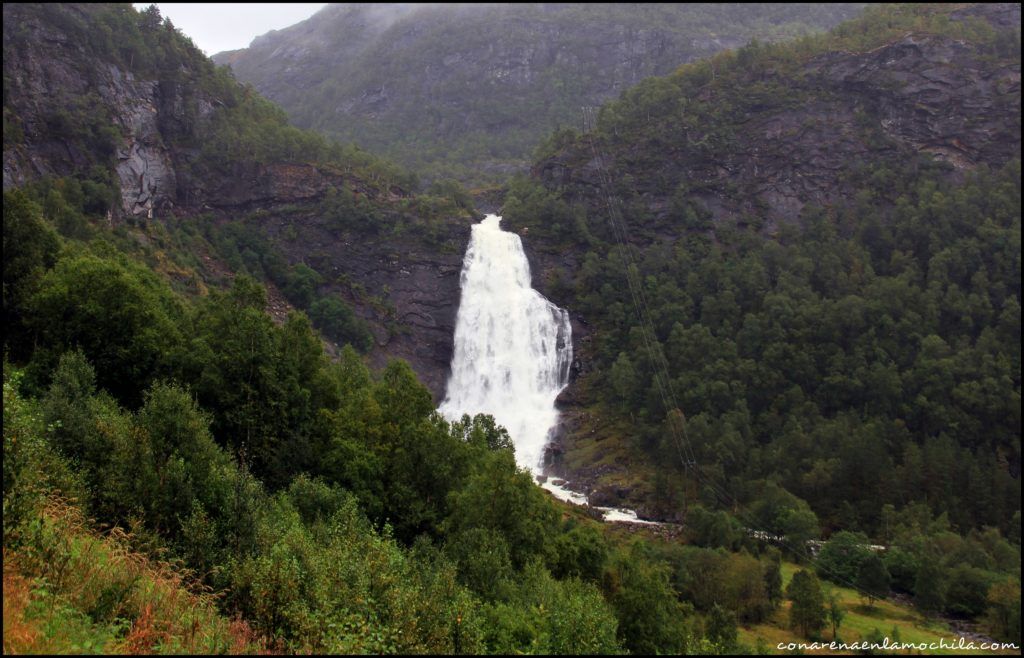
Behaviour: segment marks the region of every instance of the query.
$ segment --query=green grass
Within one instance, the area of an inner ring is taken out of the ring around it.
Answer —
[[[836,593],[845,612],[838,634],[840,640],[850,643],[864,639],[876,629],[893,641],[892,630],[897,629],[900,641],[908,643],[933,643],[943,639],[954,644],[960,639],[945,623],[935,620],[929,620],[913,609],[890,600],[877,601],[870,607],[855,590],[823,581],[823,586]],[[780,644],[807,642],[812,641],[801,637],[788,627],[788,614],[789,604],[787,600],[767,622],[739,629],[739,640],[749,646],[755,646],[759,640],[773,652],[783,653],[775,648]],[[909,650],[900,653],[909,655],[922,653],[929,654],[958,654],[962,653],[985,654],[1008,654],[1019,653],[1010,651],[998,652],[978,650],[971,652],[964,652],[947,649],[930,651]],[[791,563],[782,563],[783,585],[785,589],[795,572],[804,567]],[[833,638],[830,624],[822,632],[818,641],[829,643]],[[821,654],[836,653],[823,649],[806,652]]]

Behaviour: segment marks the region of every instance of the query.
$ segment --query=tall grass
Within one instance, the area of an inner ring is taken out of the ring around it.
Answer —
[[[223,654],[270,653],[271,646],[240,619],[230,620],[218,614],[214,598],[188,571],[170,563],[151,558],[131,550],[128,532],[116,528],[102,537],[91,530],[80,509],[62,498],[46,499],[39,515],[30,521],[17,550],[3,550],[3,596],[4,653]]]

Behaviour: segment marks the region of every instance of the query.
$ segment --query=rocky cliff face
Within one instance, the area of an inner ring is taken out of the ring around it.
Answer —
[[[469,240],[471,221],[467,219],[447,223],[443,235],[427,240],[417,234],[374,236],[347,231],[340,234],[315,212],[276,214],[274,206],[256,204],[267,213],[261,226],[290,262],[315,263],[317,271],[328,280],[331,291],[346,300],[370,326],[375,340],[370,355],[373,366],[383,366],[390,358],[401,358],[408,361],[439,403],[444,394],[452,355],[455,323],[460,294],[460,275],[463,255]]]
[[[580,107],[599,105],[648,76],[668,73],[680,64],[744,43],[751,38],[774,39],[832,25],[857,13],[859,5],[531,5],[467,5],[350,4],[330,6],[301,24],[259,37],[249,48],[215,56],[218,62],[229,63],[237,75],[286,109],[297,124],[327,132],[396,158],[432,177],[432,166],[473,179],[486,174],[500,177],[524,166],[537,141],[559,125],[579,125]]]
[[[468,220],[450,220],[430,241],[413,232],[384,237],[329,231],[317,210],[327,191],[343,187],[383,209],[383,214],[401,220],[401,212],[390,207],[412,195],[395,187],[383,194],[354,175],[334,167],[299,161],[260,162],[241,159],[211,175],[197,174],[198,138],[224,105],[219,97],[197,85],[194,71],[182,70],[168,76],[140,76],[123,63],[99,56],[72,27],[76,21],[92,26],[91,6],[68,5],[52,11],[8,3],[4,7],[5,134],[3,160],[4,190],[45,177],[86,176],[98,169],[117,184],[120,196],[111,209],[111,221],[158,222],[170,217],[202,216],[206,222],[227,222],[244,216],[253,218],[289,263],[309,262],[314,255],[333,287],[371,326],[375,340],[370,359],[379,365],[394,356],[407,359],[439,400],[443,394],[451,353],[462,255],[469,238]],[[272,311],[280,317],[289,307],[280,295],[272,295]]]
[[[369,194],[350,178],[308,163],[280,163],[267,166],[238,167],[234,176],[219,186],[204,205],[220,222],[243,214],[259,216],[261,228],[290,263],[314,263],[332,292],[343,298],[369,324],[375,341],[369,356],[374,366],[381,367],[391,358],[407,359],[437,401],[443,397],[451,360],[456,314],[460,295],[459,280],[462,258],[470,236],[470,220],[454,218],[444,224],[441,234],[428,239],[412,230],[395,236],[336,230],[317,210],[327,191],[346,184],[357,193]]]
[[[103,10],[102,6],[70,4],[50,9],[14,4],[4,6],[5,130],[3,165],[4,190],[46,176],[67,176],[86,173],[92,168],[111,169],[120,192],[120,201],[111,210],[114,217],[151,218],[160,211],[186,212],[217,196],[216,186],[227,187],[231,179],[203,180],[192,175],[190,166],[200,149],[195,140],[225,103],[196,83],[200,72],[186,66],[165,75],[141,75],[123,62],[105,56],[89,43],[88,29],[98,21],[93,15]],[[10,138],[7,129],[8,115],[19,130],[16,138]]]
[[[864,164],[913,159],[924,153],[949,165],[951,177],[982,164],[999,166],[1020,152],[1020,62],[993,61],[962,42],[942,36],[910,34],[869,52],[828,52],[814,58],[793,78],[787,93],[800,97],[798,103],[785,102],[751,107],[735,130],[734,138],[710,152],[696,145],[708,134],[699,123],[692,133],[656,146],[642,142],[606,146],[607,165],[616,177],[629,176],[634,189],[656,221],[671,221],[671,196],[682,183],[716,221],[759,215],[770,229],[781,221],[793,221],[808,204],[824,207],[851,200],[855,189],[849,173]],[[592,198],[599,185],[598,161],[588,147],[582,144],[538,164],[534,172],[550,187],[564,190],[570,198]],[[643,152],[652,147],[669,153],[656,173],[648,168]],[[714,91],[708,90],[705,99],[714,103]]]
[[[10,147],[5,134],[3,166],[4,190],[43,176],[63,176],[108,163],[84,132],[91,130],[114,130],[107,135],[116,149],[116,173],[123,201],[118,209],[128,216],[151,216],[153,209],[172,205],[179,195],[173,153],[164,143],[160,128],[161,116],[181,100],[167,95],[156,80],[142,80],[113,64],[97,62],[84,43],[33,13],[21,11],[14,5],[4,5],[4,39],[5,109],[9,105],[19,120],[23,141]],[[7,48],[19,31],[20,41],[35,44],[33,49]],[[208,100],[200,104],[201,114],[208,115],[212,107]],[[69,7],[68,12],[85,13],[85,8]],[[78,110],[75,114],[62,114],[70,108]]]

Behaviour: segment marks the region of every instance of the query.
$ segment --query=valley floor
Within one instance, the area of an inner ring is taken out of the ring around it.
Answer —
[[[932,644],[944,642],[955,647],[960,647],[961,637],[942,620],[928,620],[909,606],[890,599],[875,602],[872,607],[854,590],[825,582],[838,596],[845,615],[838,630],[838,641],[849,644],[865,641],[872,636],[888,638],[890,643]],[[809,644],[813,641],[801,637],[788,626],[790,601],[785,601],[768,622],[751,626],[739,626],[738,640],[751,647],[762,646],[772,653],[791,653],[786,648],[790,643]],[[896,653],[907,655],[933,654],[946,655],[1019,655],[1020,651],[1002,650],[997,651],[980,649],[908,649]],[[820,649],[806,648],[803,653],[827,655],[864,653],[850,650],[833,652],[827,645],[833,640],[831,626],[821,632],[819,642],[827,646]],[[783,587],[788,586],[793,574],[802,567],[792,563],[782,563]],[[979,646],[991,639],[976,637],[963,637],[963,643]]]

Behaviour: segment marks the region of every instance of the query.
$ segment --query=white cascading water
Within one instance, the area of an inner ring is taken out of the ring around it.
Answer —
[[[481,223],[474,225],[461,272],[461,299],[456,322],[453,358],[446,396],[438,410],[450,420],[459,420],[463,414],[491,413],[498,424],[505,427],[514,443],[517,463],[537,476],[542,474],[544,449],[558,417],[554,400],[568,383],[572,355],[572,338],[569,314],[532,289],[529,265],[518,235],[500,229],[501,216],[488,215]],[[544,481],[542,486],[563,501],[581,505],[588,505],[587,495],[568,489],[559,479],[537,478]],[[637,519],[636,513],[628,509],[598,507],[606,521],[641,523],[654,523]]]
[[[532,289],[529,265],[519,236],[500,229],[501,216],[490,215],[474,226],[461,273],[461,297],[454,338],[454,352],[446,396],[438,411],[455,421],[465,414],[487,413],[508,430],[514,443],[518,465],[537,475],[541,472],[544,449],[558,416],[554,403],[557,396],[567,384],[572,357],[571,328],[569,314]]]

